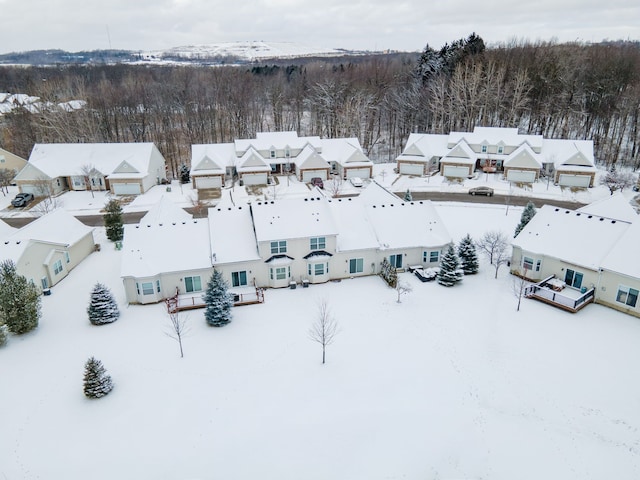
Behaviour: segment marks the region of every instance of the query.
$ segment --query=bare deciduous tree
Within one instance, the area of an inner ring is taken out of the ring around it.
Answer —
[[[508,240],[505,234],[499,231],[489,231],[484,234],[476,244],[479,250],[486,255],[492,265],[494,264],[498,252],[505,252],[508,245]]]
[[[91,180],[92,175],[95,173],[95,169],[94,165],[88,163],[81,166],[80,170],[84,180],[85,188],[91,192],[93,198],[95,198]]]
[[[39,203],[31,209],[36,213],[42,215],[49,213],[62,205],[58,198],[54,196],[54,189],[51,180],[44,178],[39,178],[32,183],[35,185],[35,196],[40,199]]]
[[[397,293],[397,303],[401,303],[401,295],[407,294],[411,292],[412,292],[412,286],[405,282],[398,281],[396,285],[395,289]]]
[[[329,307],[326,300],[322,300],[318,306],[318,316],[308,332],[309,338],[313,341],[319,343],[322,347],[322,363],[325,364],[326,354],[326,347],[333,342],[338,332],[338,324],[334,317],[331,315]]]
[[[325,183],[326,188],[333,198],[337,197],[340,193],[342,189],[343,185],[343,180],[342,175],[332,175],[330,179]]]
[[[16,174],[15,170],[8,169],[3,167],[0,171],[0,189],[5,197],[8,192],[8,188],[12,180]]]
[[[517,298],[517,311],[519,311],[522,297],[527,286],[530,282],[527,278],[528,273],[529,269],[527,266],[524,266],[522,275],[514,275],[512,284],[514,296]]]
[[[170,312],[168,313],[170,320],[170,331],[166,332],[166,335],[178,342],[180,350],[180,355],[182,359],[184,357],[182,341],[183,337],[187,335],[190,329],[188,323],[188,317],[180,317],[179,310],[174,312]]]

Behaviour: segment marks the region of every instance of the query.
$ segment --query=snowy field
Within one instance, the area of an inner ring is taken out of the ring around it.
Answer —
[[[95,231],[104,248],[87,259],[43,299],[43,317],[37,330],[21,337],[11,337],[0,353],[0,479],[160,479],[165,480],[234,479],[350,479],[633,480],[640,478],[640,320],[593,304],[575,315],[532,300],[525,300],[517,313],[511,278],[504,268],[496,281],[487,266],[452,289],[419,281],[409,273],[401,276],[414,290],[396,304],[396,294],[376,276],[296,289],[267,290],[265,304],[235,308],[232,324],[219,329],[206,327],[202,309],[186,313],[191,329],[184,343],[186,358],[180,359],[177,343],[168,337],[168,317],[162,305],[126,307],[119,274],[121,253],[109,247],[102,230]],[[467,232],[477,237],[489,229],[502,229],[510,236],[523,209],[480,205],[458,204],[437,206],[456,241]],[[94,282],[106,282],[119,301],[123,316],[113,324],[92,327],[85,312]],[[307,332],[317,314],[317,303],[325,298],[341,329],[322,366],[320,346],[308,339]],[[116,384],[106,398],[88,401],[82,394],[83,366],[92,354],[102,361]]]

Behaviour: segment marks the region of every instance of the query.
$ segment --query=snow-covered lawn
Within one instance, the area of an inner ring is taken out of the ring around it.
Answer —
[[[126,307],[119,274],[121,253],[109,247],[100,229],[96,239],[106,247],[91,255],[43,300],[43,318],[37,331],[11,340],[0,352],[0,478],[13,479],[390,479],[603,479],[630,480],[640,478],[640,320],[597,305],[590,305],[576,315],[527,299],[518,313],[510,276],[504,268],[496,281],[486,264],[480,273],[449,289],[434,283],[421,283],[411,274],[400,274],[414,289],[396,304],[396,294],[377,277],[350,279],[307,288],[267,290],[265,304],[235,308],[232,324],[219,329],[206,327],[202,309],[185,313],[192,328],[184,342],[185,358],[179,358],[178,344],[166,335],[170,323],[162,305]],[[512,207],[506,216],[504,206],[439,205],[439,211],[456,240],[469,231],[475,237],[489,229],[502,229],[510,236],[523,209]],[[112,288],[123,313],[117,323],[91,326],[86,314],[90,291],[97,280]],[[321,348],[307,337],[322,298],[327,301],[341,329],[333,345],[328,348],[326,365],[321,365]],[[82,393],[83,364],[92,355],[102,361],[116,387],[105,399],[87,400]]]

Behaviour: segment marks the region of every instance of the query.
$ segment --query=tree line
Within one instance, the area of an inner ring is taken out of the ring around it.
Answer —
[[[238,66],[138,66],[132,65],[66,66],[44,68],[0,67],[0,91],[26,93],[54,103],[76,99],[88,102],[85,108],[73,111],[43,108],[39,113],[20,108],[0,117],[0,146],[27,159],[34,143],[63,142],[154,142],[160,148],[175,179],[182,163],[189,163],[191,144],[231,142],[235,139],[255,137],[256,132],[294,130],[303,136],[316,135],[326,138],[356,137],[373,162],[393,161],[401,151],[410,133],[447,133],[451,131],[471,131],[475,125],[519,128],[522,133],[541,134],[548,138],[593,139],[597,163],[640,168],[640,43],[627,41],[595,44],[513,41],[487,48],[481,38],[474,34],[434,50],[428,44],[422,52],[303,61],[297,64]]]

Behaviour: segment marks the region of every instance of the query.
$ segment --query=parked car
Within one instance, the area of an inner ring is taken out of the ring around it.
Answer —
[[[12,206],[15,207],[23,207],[25,206],[34,199],[34,195],[30,193],[20,193],[16,195],[16,196],[11,202]]]
[[[349,179],[351,183],[354,187],[362,187],[363,185],[363,180],[359,177],[353,177]]]
[[[315,186],[321,188],[319,189],[324,189],[324,187],[323,180],[319,177],[313,177],[310,182],[312,186]]]
[[[486,186],[481,186],[477,187],[474,187],[469,189],[468,193],[471,195],[480,195],[493,196],[494,192],[495,191],[491,188]]]

